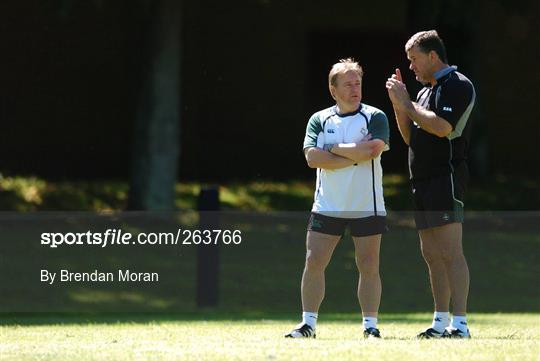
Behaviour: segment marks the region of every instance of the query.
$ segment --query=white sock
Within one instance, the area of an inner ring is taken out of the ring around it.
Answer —
[[[315,330],[318,316],[318,313],[308,312],[303,312],[302,315],[302,324],[307,324],[314,330]]]
[[[435,330],[440,333],[443,333],[446,327],[448,327],[450,323],[449,314],[449,312],[439,312],[435,311],[434,314],[431,328]]]
[[[454,315],[452,319],[452,328],[458,329],[463,332],[467,332],[468,327],[467,324],[467,317],[465,316],[458,316]]]
[[[363,325],[364,329],[375,328],[377,327],[377,317],[363,317]]]

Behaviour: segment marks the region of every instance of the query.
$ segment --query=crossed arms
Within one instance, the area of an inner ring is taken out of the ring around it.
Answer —
[[[369,138],[356,143],[327,144],[323,149],[315,147],[306,148],[304,151],[308,166],[312,168],[335,169],[339,169],[351,166],[357,163],[370,160],[380,156],[385,146],[385,142],[379,139],[369,140]]]

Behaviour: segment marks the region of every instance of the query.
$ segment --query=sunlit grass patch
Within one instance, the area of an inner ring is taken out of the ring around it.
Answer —
[[[164,319],[139,321],[114,321],[114,316],[107,322],[92,323],[91,316],[86,323],[69,323],[69,319],[60,320],[64,323],[45,325],[10,325],[1,327],[3,341],[0,345],[1,360],[168,360],[172,359],[193,360],[376,360],[384,361],[397,360],[431,361],[441,359],[481,361],[501,361],[512,360],[529,361],[538,360],[540,333],[539,318],[537,314],[479,314],[470,316],[471,331],[474,337],[470,340],[418,340],[414,337],[429,321],[429,314],[401,314],[381,315],[379,324],[384,340],[364,340],[361,336],[362,328],[357,315],[346,314],[336,315],[321,315],[317,330],[318,338],[298,340],[282,338],[297,320],[272,319],[272,313],[265,319],[242,319],[241,314],[226,320],[201,317],[197,320]]]
[[[0,177],[0,210],[12,211],[72,210],[85,211],[108,211],[125,210],[128,204],[129,186],[128,181],[108,180],[84,181],[51,181],[35,177]],[[272,211],[306,211],[311,208],[315,187],[315,179],[308,180],[268,181],[263,180],[242,182],[234,181],[214,184],[185,181],[176,183],[174,204],[179,209],[197,209],[200,191],[207,187],[213,187],[219,190],[222,210],[237,210],[263,212]],[[537,210],[540,199],[539,182],[531,178],[495,176],[488,181],[472,179],[465,200],[467,210]],[[386,174],[383,179],[385,203],[388,210],[395,211],[412,210],[410,185],[406,174]]]

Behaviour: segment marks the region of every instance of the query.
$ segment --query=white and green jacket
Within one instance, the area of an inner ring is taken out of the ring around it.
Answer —
[[[383,173],[379,157],[372,160],[361,162],[349,167],[334,170],[326,169],[317,169],[317,181],[312,212],[340,218],[361,218],[375,215],[386,216],[383,194],[382,179]],[[354,143],[361,141],[369,133],[373,139],[382,139],[386,145],[385,150],[389,150],[389,129],[388,120],[384,112],[376,108],[362,103],[358,110],[352,113],[338,114],[336,106],[325,109],[312,115],[307,125],[303,148],[317,147],[322,149],[325,144]]]

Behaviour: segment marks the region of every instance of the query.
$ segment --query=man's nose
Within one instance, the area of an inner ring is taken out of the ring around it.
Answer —
[[[412,72],[414,69],[414,67],[412,63],[409,65],[409,68]]]

